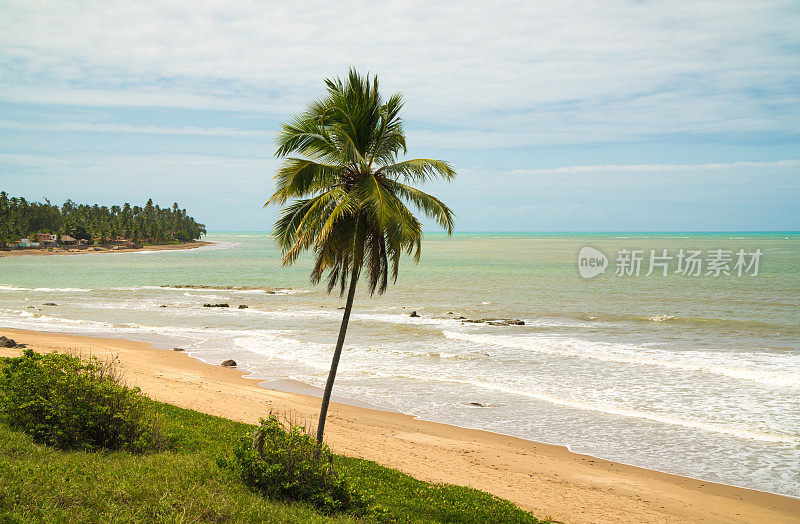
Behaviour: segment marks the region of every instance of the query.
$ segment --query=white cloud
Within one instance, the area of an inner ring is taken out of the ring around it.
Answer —
[[[197,154],[98,154],[78,153],[56,154],[26,154],[0,153],[0,162],[19,166],[45,169],[55,174],[72,174],[83,169],[93,169],[108,173],[116,173],[110,177],[126,177],[133,172],[148,170],[163,172],[179,166],[195,169],[202,167],[205,173],[218,174],[220,168],[230,169],[263,170],[266,178],[271,178],[271,171],[277,166],[278,160],[271,158],[252,158]]]
[[[234,129],[224,127],[206,128],[191,126],[176,127],[170,126],[140,125],[105,123],[77,122],[27,122],[0,120],[0,129],[13,131],[36,132],[56,132],[123,133],[169,135],[214,136],[229,137],[270,138],[274,136],[273,131]]]
[[[0,82],[0,100],[20,104],[41,104],[71,106],[151,107],[156,108],[200,109],[220,111],[259,113],[285,114],[288,107],[296,109],[301,107],[302,103],[297,97],[287,96],[275,97],[269,100],[259,100],[247,99],[246,95],[216,94],[202,94],[189,91],[200,87],[183,87],[174,83],[162,86],[124,87],[97,89],[88,84],[81,86],[68,84],[57,88],[52,86],[11,84]]]
[[[0,29],[1,67],[7,82],[0,90],[0,98],[13,101],[84,104],[216,108],[289,114],[321,90],[321,77],[344,72],[351,64],[380,74],[386,90],[400,90],[407,94],[409,119],[447,128],[439,133],[489,134],[495,142],[510,134],[524,144],[544,142],[567,143],[630,139],[668,133],[795,132],[800,122],[799,72],[796,48],[800,43],[800,20],[795,3],[778,1],[642,2],[616,1],[503,2],[395,3],[354,2],[346,8],[329,2],[265,3],[253,0],[233,3],[197,2],[93,2],[81,3],[5,1]]]
[[[646,164],[624,165],[596,165],[570,166],[551,168],[542,168],[526,170],[511,170],[507,174],[518,175],[538,175],[628,173],[690,173],[714,171],[720,171],[729,172],[737,170],[779,169],[794,168],[800,167],[800,159],[787,159],[776,161],[746,161],[723,163],[685,164]]]
[[[75,152],[56,154],[30,154],[0,153],[0,163],[47,169],[56,172],[64,170],[96,169],[107,171],[124,168],[124,172],[148,169],[169,169],[173,166],[184,166],[190,168],[200,166],[212,172],[221,167],[257,171],[269,178],[281,161],[273,157],[239,157],[205,154],[94,154]],[[773,161],[746,161],[691,164],[619,164],[560,166],[548,168],[502,170],[477,166],[455,166],[461,177],[479,179],[493,186],[498,176],[509,182],[515,177],[570,175],[590,176],[595,175],[621,175],[627,177],[638,174],[662,174],[691,175],[705,173],[720,173],[727,176],[737,173],[751,174],[762,173],[792,172],[800,167],[800,159],[786,159]],[[435,187],[444,188],[449,187],[447,183],[436,183]],[[510,191],[519,191],[520,187],[510,184]],[[482,193],[486,188],[475,186],[474,191]]]

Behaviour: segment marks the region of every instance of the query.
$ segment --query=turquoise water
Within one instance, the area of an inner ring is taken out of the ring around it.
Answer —
[[[426,236],[421,264],[404,261],[398,283],[380,298],[358,293],[336,387],[339,394],[428,419],[569,446],[575,451],[660,470],[800,497],[800,278],[800,234],[695,233],[615,234],[467,234]],[[271,240],[263,233],[228,233],[207,236],[219,245],[199,250],[0,259],[0,326],[120,337],[185,348],[195,357],[214,363],[231,357],[257,377],[269,381],[290,379],[318,386],[324,383],[344,301],[308,284],[309,258],[285,269]],[[660,255],[665,248],[670,256],[697,249],[706,263],[710,251],[731,250],[730,274],[686,276],[675,273],[677,259],[670,260],[667,277],[659,270],[646,277],[651,249]],[[589,245],[609,258],[607,272],[586,280],[578,274],[578,252]],[[640,276],[615,276],[616,258],[622,249],[643,251]],[[758,269],[735,274],[736,252],[760,253]],[[524,327],[460,322],[457,317],[523,319]],[[231,309],[203,308],[205,302],[229,302]],[[202,290],[174,286],[213,286]],[[215,286],[246,287],[229,291]]]

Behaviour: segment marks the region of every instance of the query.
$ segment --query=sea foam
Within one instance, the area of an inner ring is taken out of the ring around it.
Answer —
[[[753,366],[749,360],[737,366],[719,363],[735,361],[735,356],[724,352],[698,351],[682,351],[675,357],[675,353],[637,346],[590,341],[574,338],[547,336],[523,336],[476,334],[451,331],[442,331],[445,337],[451,339],[465,341],[480,345],[491,345],[563,357],[595,360],[628,365],[655,366],[674,370],[722,375],[730,378],[755,382],[772,387],[800,389],[800,373],[785,371],[774,371]],[[800,369],[800,358],[793,355],[773,355],[774,359],[786,360],[782,364],[782,369]]]
[[[551,394],[537,391],[521,390],[500,384],[476,380],[468,380],[453,378],[398,374],[395,378],[400,378],[427,381],[435,381],[467,385],[517,396],[525,397],[569,408],[587,411],[592,411],[617,416],[642,419],[664,424],[671,425],[723,434],[739,438],[755,440],[770,443],[795,445],[800,443],[800,435],[756,429],[732,424],[726,424],[687,417],[635,409],[619,406],[609,402],[600,403],[587,400],[574,400],[562,398]]]

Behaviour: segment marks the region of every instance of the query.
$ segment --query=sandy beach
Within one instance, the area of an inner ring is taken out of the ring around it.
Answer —
[[[787,497],[666,474],[573,453],[563,447],[537,443],[495,434],[418,420],[406,415],[334,403],[328,417],[327,441],[335,452],[372,460],[427,481],[468,485],[510,500],[542,517],[565,523],[622,522],[800,522],[800,501]],[[7,329],[3,328],[0,333],[39,351],[57,351],[117,358],[128,381],[156,400],[252,424],[271,411],[285,413],[309,425],[318,410],[318,398],[266,389],[237,370],[201,363],[184,353],[155,348],[145,343]],[[2,349],[0,356],[18,355],[19,349]]]
[[[23,256],[41,256],[64,255],[72,255],[98,253],[109,253],[154,251],[175,250],[192,249],[215,244],[214,242],[202,241],[195,241],[178,244],[172,244],[145,246],[141,248],[122,248],[94,246],[78,248],[79,247],[64,246],[51,249],[40,249],[0,250],[0,257]]]

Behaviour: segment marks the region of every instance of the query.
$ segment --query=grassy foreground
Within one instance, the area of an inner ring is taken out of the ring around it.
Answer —
[[[230,449],[238,437],[252,430],[252,426],[156,402],[165,433],[174,444],[171,450],[147,454],[123,452],[63,452],[34,443],[27,435],[0,423],[0,522],[314,522],[355,522],[364,521],[345,516],[325,517],[308,506],[270,501],[248,490],[238,477],[216,465],[216,458]],[[428,484],[373,462],[336,455],[335,464],[347,477],[352,486],[372,496],[384,515],[380,520],[390,522],[501,522],[536,523],[540,521],[508,502],[481,491],[457,486]]]

